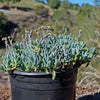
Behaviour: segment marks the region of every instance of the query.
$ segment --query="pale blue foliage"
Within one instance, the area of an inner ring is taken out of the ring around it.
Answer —
[[[96,52],[95,48],[90,48],[90,49],[86,47],[86,45],[83,41],[79,42],[78,40],[73,38],[71,35],[72,34],[67,35],[63,34],[61,34],[57,37],[55,34],[54,37],[50,36],[48,36],[45,40],[44,38],[40,38],[40,40],[36,39],[36,40],[31,41],[31,43],[19,43],[15,44],[11,50],[5,53],[5,55],[3,58],[3,63],[0,67],[3,70],[7,72],[10,72],[14,67],[18,69],[19,70],[31,72],[51,72],[55,73],[55,71],[59,71],[64,70],[71,68],[73,68],[78,64],[80,65],[84,63],[89,62],[90,59],[96,56]]]

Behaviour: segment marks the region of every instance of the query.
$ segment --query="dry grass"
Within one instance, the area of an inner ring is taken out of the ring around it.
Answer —
[[[93,88],[96,87],[100,87],[100,72],[96,69],[94,68],[90,65],[87,67],[82,66],[79,70],[78,77],[77,85],[79,86],[84,85],[84,86],[93,87]]]

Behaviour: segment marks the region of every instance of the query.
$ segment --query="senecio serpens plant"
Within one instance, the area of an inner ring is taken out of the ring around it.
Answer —
[[[85,43],[82,41],[79,42],[78,37],[74,39],[71,34],[67,35],[63,34],[58,35],[58,38],[56,35],[52,36],[51,35],[46,35],[46,37],[39,38],[35,40],[31,41],[29,33],[27,31],[28,35],[24,38],[28,38],[27,39],[23,41],[25,42],[17,43],[15,44],[12,49],[6,52],[4,57],[3,58],[3,63],[0,67],[3,71],[5,71],[9,73],[13,70],[17,70],[29,72],[41,72],[52,73],[52,79],[55,79],[56,75],[56,72],[60,72],[64,70],[73,69],[79,67],[80,65],[90,61],[91,58],[96,56],[96,53],[95,48],[87,48]],[[47,33],[49,34],[49,32]],[[27,42],[25,41],[27,40]]]

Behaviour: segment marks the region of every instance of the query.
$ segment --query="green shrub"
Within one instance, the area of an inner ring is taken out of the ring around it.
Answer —
[[[69,2],[67,1],[69,0],[65,0],[61,2],[61,6],[62,8],[71,9],[73,8],[73,4]]]
[[[14,28],[18,27],[19,26],[10,21],[9,22],[7,18],[1,11],[0,13],[0,48],[5,46],[4,43],[4,41],[2,41],[2,38],[10,36],[11,34],[14,30]]]
[[[51,8],[58,9],[60,6],[60,0],[49,0],[49,2],[48,3]]]
[[[42,17],[48,17],[48,14],[49,10],[43,6],[41,5],[40,5],[36,7],[35,12],[37,14],[41,16]]]
[[[6,29],[7,19],[5,15],[4,17],[4,15],[1,11],[0,13],[0,43],[2,39],[2,38],[6,36],[7,36]]]
[[[56,10],[53,15],[53,16],[55,19],[59,19],[62,12],[61,10],[59,11],[60,10]]]
[[[78,11],[77,16],[79,20],[81,20],[85,17],[87,16],[90,17],[90,15],[91,9],[86,7],[86,9],[84,6],[82,9],[81,7]]]

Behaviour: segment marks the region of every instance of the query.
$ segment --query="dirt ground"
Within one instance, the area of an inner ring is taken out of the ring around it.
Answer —
[[[4,73],[5,72],[0,71],[0,100],[11,100],[8,98],[11,98],[11,94],[10,85],[9,76]]]
[[[11,100],[11,95],[10,88],[9,88],[5,86],[3,87],[1,87],[0,90],[0,100]]]
[[[77,86],[76,89],[76,100],[100,100],[100,87],[91,87],[87,86],[89,87],[83,86]],[[11,100],[11,90],[10,85],[9,76],[4,73],[1,71],[0,72],[0,100]]]

